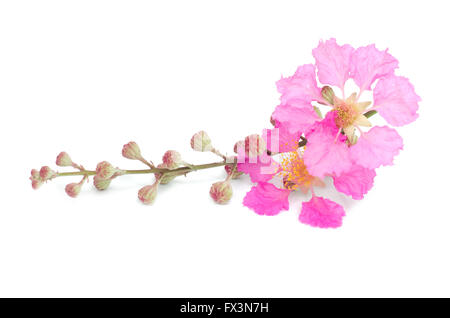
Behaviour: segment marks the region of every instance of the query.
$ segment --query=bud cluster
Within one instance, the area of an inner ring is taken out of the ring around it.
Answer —
[[[64,189],[67,195],[74,198],[79,195],[83,186],[88,180],[89,176],[93,176],[93,185],[98,190],[107,190],[114,178],[127,174],[153,173],[155,177],[152,184],[142,187],[138,192],[138,199],[145,204],[152,204],[156,198],[159,186],[168,184],[177,177],[194,171],[221,166],[224,166],[226,174],[225,180],[213,183],[209,192],[212,199],[219,204],[226,204],[231,198],[233,192],[230,181],[239,177],[243,173],[237,170],[238,156],[228,157],[224,155],[212,145],[211,139],[205,131],[199,131],[191,137],[190,144],[193,150],[203,152],[210,152],[222,158],[223,162],[218,162],[195,166],[184,161],[180,153],[175,150],[167,150],[162,157],[162,162],[155,167],[152,163],[146,160],[142,155],[140,148],[136,142],[132,141],[122,146],[122,156],[131,160],[138,160],[151,168],[146,170],[123,170],[114,166],[109,161],[102,161],[97,164],[95,170],[85,170],[83,166],[74,162],[67,152],[60,152],[56,159],[56,165],[60,167],[71,167],[79,170],[74,172],[65,172],[59,173],[53,170],[48,166],[43,166],[40,170],[32,169],[30,178],[33,188],[37,189],[45,182],[59,176],[83,176],[80,181],[67,184]],[[242,146],[246,154],[259,155],[265,148],[264,140],[257,135],[251,135],[243,141],[236,144]]]
[[[123,175],[125,172],[122,170],[113,166],[113,165],[106,161],[101,161],[103,162],[98,163],[96,169],[96,174],[94,177],[94,185],[96,189],[102,191],[102,190],[106,190],[109,186],[112,180],[118,176]]]

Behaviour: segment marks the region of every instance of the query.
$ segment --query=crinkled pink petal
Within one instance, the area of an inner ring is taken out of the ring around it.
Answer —
[[[321,197],[313,196],[311,200],[307,202],[303,202],[301,212],[299,216],[299,221],[305,224],[310,225],[314,227],[327,228],[336,228],[342,226],[342,219],[345,215],[345,212],[342,206],[330,200]]]
[[[311,104],[303,104],[295,104],[298,105],[303,105],[304,107],[293,106],[289,105],[278,105],[272,115],[272,119],[277,122],[288,130],[290,134],[303,133],[310,129],[315,122],[320,119]]]
[[[350,169],[352,164],[350,159],[349,148],[344,140],[346,139],[343,135],[337,134],[339,130],[336,125],[334,119],[336,115],[335,112],[328,112],[326,117],[321,121],[316,123],[311,130],[306,136],[307,142],[304,153],[304,162],[310,174],[320,178],[322,178],[327,174],[333,174],[338,175]]]
[[[252,182],[265,182],[271,180],[276,173],[278,172],[279,168],[279,164],[269,156],[265,152],[261,156],[254,158],[243,157],[238,155],[238,159],[237,170],[241,172],[245,173],[249,175]]]
[[[278,127],[271,129],[264,129],[262,136],[266,143],[267,149],[273,153],[288,152],[296,150],[298,147],[298,143],[300,139],[301,133],[299,132],[293,134],[289,132],[289,131],[283,124],[279,124]]]
[[[277,86],[278,90],[281,94],[280,100],[282,104],[289,104],[293,100],[300,100],[305,101],[309,103],[312,101],[322,101],[321,90],[317,85],[315,65],[309,64],[298,67],[298,68],[294,75],[290,77],[282,78],[277,82]]]
[[[371,90],[371,86],[375,80],[389,75],[394,74],[395,69],[398,68],[398,60],[388,53],[387,50],[381,51],[376,48],[374,44],[356,49],[352,55],[351,62],[350,75],[358,86],[363,90]]]
[[[358,139],[357,143],[350,148],[350,154],[353,161],[362,166],[369,169],[375,169],[382,165],[392,165],[394,157],[396,156],[403,147],[403,142],[401,136],[393,129],[386,126],[375,126],[365,133]]]
[[[321,83],[325,84],[334,85],[343,88],[349,76],[350,66],[350,59],[354,49],[348,44],[341,46],[337,44],[335,39],[333,38],[324,42],[320,41],[318,47],[313,50],[312,53],[316,61],[316,65],[318,70],[318,77]]]
[[[388,77],[380,79],[374,89],[374,107],[385,120],[390,124],[394,126],[401,126],[415,121],[418,117],[417,111],[419,106],[418,103],[421,99],[415,92],[413,86],[407,78],[393,75]]]
[[[286,189],[281,189],[276,187],[272,184],[265,182],[260,182],[249,191],[246,195],[242,203],[260,215],[275,215],[284,210],[289,210],[289,204],[288,197],[291,191]]]
[[[335,188],[340,192],[350,196],[355,200],[359,200],[363,199],[364,195],[372,188],[373,184],[374,178],[376,174],[375,170],[365,168],[355,164],[351,168],[350,170],[343,173],[339,176],[333,176],[333,180]]]

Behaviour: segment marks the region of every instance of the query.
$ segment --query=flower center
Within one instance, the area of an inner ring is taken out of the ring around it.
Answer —
[[[308,189],[317,183],[317,178],[309,174],[303,160],[297,151],[291,152],[283,153],[281,159],[280,166],[281,170],[279,174],[283,177],[283,183],[285,188],[291,190],[295,190],[299,188],[303,191]]]
[[[336,103],[334,108],[337,114],[337,116],[335,120],[337,126],[343,128],[347,127],[353,124],[357,118],[358,118],[359,114],[358,110],[353,103],[348,103],[345,101],[340,101]]]

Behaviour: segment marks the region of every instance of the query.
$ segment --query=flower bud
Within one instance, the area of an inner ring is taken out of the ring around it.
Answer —
[[[55,177],[57,174],[56,172],[51,169],[51,168],[47,166],[43,166],[43,168],[42,166],[39,172],[40,176],[40,179],[41,177],[42,181],[46,181],[51,179]]]
[[[34,169],[33,170],[32,168],[31,173],[30,179],[35,180],[41,179],[40,178],[40,172],[38,170]]]
[[[123,146],[122,153],[122,155],[126,158],[133,160],[141,160],[142,158],[141,152],[139,147],[136,142],[131,141]]]
[[[271,125],[275,127],[277,124],[275,119],[273,119],[272,115],[270,118],[270,123],[273,124]]]
[[[335,95],[333,89],[329,86],[324,86],[321,91],[321,94],[325,101],[332,105],[334,104],[334,99]]]
[[[232,174],[231,178],[234,179],[236,179],[240,177],[243,173],[243,172],[238,171],[236,167],[236,170],[235,168],[233,173],[233,169],[233,165],[225,165],[224,167],[226,172],[229,177],[231,173]]]
[[[233,149],[236,154],[239,154],[241,150],[242,154],[244,149],[245,149],[245,142],[241,140],[241,141],[236,142]]]
[[[205,131],[200,131],[198,132],[192,136],[191,141],[191,146],[193,150],[202,152],[209,151],[212,149],[211,140],[210,138]]]
[[[111,182],[111,179],[103,179],[96,175],[95,175],[93,179],[93,182],[96,189],[101,191],[102,190],[106,190],[109,186]]]
[[[180,153],[174,150],[170,150],[166,151],[162,158],[163,162],[169,170],[170,169],[174,169],[178,167],[178,166],[182,164],[182,160],[181,155]]]
[[[266,149],[266,143],[263,138],[256,134],[252,134],[254,135],[247,136],[244,141],[245,145],[245,154],[249,157],[257,157],[263,153]]]
[[[149,204],[153,203],[156,198],[158,189],[159,181],[156,181],[154,184],[145,186],[139,190],[138,195],[139,200],[143,202],[145,204]]]
[[[171,181],[176,178],[176,175],[163,173],[155,173],[155,178],[162,184],[167,184]],[[164,163],[162,163],[158,165],[157,168],[164,169],[168,169],[167,165]]]
[[[44,183],[40,180],[31,180],[32,186],[33,189],[36,190]]]
[[[99,178],[104,179],[108,179],[118,172],[120,172],[120,169],[118,169],[112,166],[109,162],[105,161],[98,163],[97,167],[96,168],[96,174]]]
[[[56,161],[56,165],[63,167],[70,166],[74,165],[69,155],[66,152],[62,152],[57,156]]]
[[[65,188],[65,192],[71,197],[74,198],[78,196],[81,190],[82,184],[83,183],[69,183],[71,184],[67,184]]]
[[[210,189],[210,195],[211,197],[216,203],[223,204],[227,203],[231,198],[233,193],[232,188],[229,182],[227,181],[223,181],[219,182],[213,183]]]
[[[43,182],[40,176],[40,172],[38,170],[34,169],[31,170],[31,175],[29,179],[31,180],[32,188],[36,190],[37,189],[43,184]]]

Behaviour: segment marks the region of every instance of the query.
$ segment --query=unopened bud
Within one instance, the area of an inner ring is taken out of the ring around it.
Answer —
[[[333,89],[329,86],[324,86],[321,91],[321,94],[325,101],[332,105],[334,104],[334,99],[335,95]]]
[[[164,173],[157,173],[156,172],[155,177],[161,184],[167,184],[171,181],[176,178],[176,175],[172,174]],[[162,163],[158,165],[157,168],[164,169],[169,169],[167,165],[164,163]]]
[[[108,162],[106,161],[105,161],[98,163],[98,164],[96,168],[96,174],[99,178],[104,179],[108,179],[112,177],[117,173],[121,171],[121,170],[114,167]]]
[[[82,184],[83,183],[69,183],[71,184],[67,184],[65,188],[65,192],[71,197],[74,198],[78,196],[81,190]]]
[[[212,149],[211,140],[207,133],[204,131],[200,131],[198,132],[192,136],[191,141],[191,146],[193,150],[202,152],[209,151]]]
[[[36,190],[44,183],[40,180],[31,180],[32,186],[33,189]]]
[[[233,165],[225,165],[225,172],[226,170],[228,177],[231,173],[232,174],[231,178],[234,179],[236,179],[240,177],[243,173],[243,172],[238,171],[237,168],[233,168]]]
[[[74,165],[69,155],[66,152],[62,152],[57,156],[56,161],[56,165],[63,167],[70,166]]]
[[[275,127],[277,123],[276,123],[275,119],[273,119],[272,115],[270,118],[270,123]]]
[[[47,166],[42,166],[39,172],[40,176],[40,178],[43,180],[41,181],[46,181],[51,179],[57,175],[57,173],[51,169],[51,168]]]
[[[182,160],[181,155],[180,153],[174,150],[170,150],[166,151],[162,158],[163,162],[169,170],[170,169],[174,169],[178,167],[178,166],[182,164]]]
[[[136,142],[131,141],[123,146],[122,153],[122,155],[126,158],[134,160],[138,160],[142,159],[142,157],[140,149]]]
[[[234,146],[233,150],[237,155],[241,150],[242,152],[244,148],[245,150],[245,142],[241,140],[241,141],[236,142]]]
[[[244,142],[245,148],[245,154],[249,157],[257,157],[266,151],[266,143],[263,138],[256,134],[251,135],[246,137]]]
[[[40,179],[40,172],[38,170],[34,169],[33,170],[32,168],[31,173],[30,179],[34,179],[35,180]]]
[[[223,204],[227,203],[231,198],[233,193],[232,188],[229,182],[227,181],[223,181],[219,182],[213,183],[210,189],[210,195],[211,197],[216,203]]]
[[[29,179],[30,179],[32,186],[32,188],[36,190],[37,189],[43,184],[43,182],[40,176],[40,172],[38,170],[34,169],[31,170],[31,175]]]
[[[102,190],[106,190],[109,186],[111,182],[111,179],[103,179],[96,175],[95,175],[93,179],[93,182],[96,189],[101,191]]]
[[[150,185],[144,187],[139,190],[138,195],[139,200],[143,202],[145,204],[149,204],[153,203],[156,198],[157,194],[158,187],[159,181],[156,181],[154,184]]]

